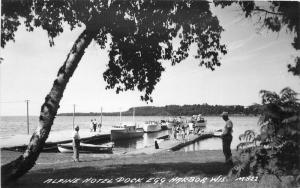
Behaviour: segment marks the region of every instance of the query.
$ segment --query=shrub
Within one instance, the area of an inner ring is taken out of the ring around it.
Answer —
[[[284,175],[291,175],[295,176],[300,174],[299,168],[300,150],[300,105],[297,98],[297,93],[289,88],[284,88],[279,94],[265,90],[259,91],[262,96],[261,116],[258,122],[261,127],[259,135],[252,130],[248,130],[238,138],[242,141],[237,147],[239,154],[236,166],[231,171],[231,175],[237,177],[251,175],[261,177],[266,174],[272,174],[279,178]]]

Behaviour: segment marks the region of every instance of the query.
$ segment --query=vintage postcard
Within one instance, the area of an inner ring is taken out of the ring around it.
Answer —
[[[185,0],[1,0],[0,98],[1,132],[1,187],[204,187],[300,187],[300,182],[300,136],[300,52],[300,1],[237,1]]]

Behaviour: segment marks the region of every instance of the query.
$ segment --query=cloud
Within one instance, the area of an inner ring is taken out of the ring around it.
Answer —
[[[253,40],[257,35],[256,34],[252,34],[250,37],[243,39],[231,42],[228,46],[228,50],[231,51],[233,51],[240,48],[244,46],[249,42]]]

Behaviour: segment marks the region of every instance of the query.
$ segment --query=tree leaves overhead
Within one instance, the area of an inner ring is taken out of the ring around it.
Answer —
[[[209,8],[209,3],[205,1],[125,1],[121,0],[113,1],[105,1],[95,0],[91,1],[73,0],[61,1],[63,0],[48,1],[24,1],[20,0],[22,7],[14,6],[14,2],[7,0],[2,1],[3,6],[2,17],[2,33],[1,44],[3,48],[7,42],[14,39],[14,34],[20,24],[20,17],[23,18],[26,27],[28,31],[33,31],[35,27],[40,27],[47,31],[49,38],[50,46],[54,45],[54,39],[69,25],[71,30],[84,24],[87,29],[94,29],[99,31],[95,40],[102,49],[108,44],[108,38],[111,39],[107,69],[103,75],[104,79],[107,83],[106,89],[111,89],[115,88],[117,92],[137,89],[144,93],[141,99],[147,101],[152,101],[151,95],[164,70],[162,64],[162,60],[167,60],[171,61],[173,65],[180,62],[188,57],[191,44],[196,44],[197,48],[197,54],[195,58],[199,59],[199,65],[214,70],[216,66],[220,66],[219,58],[221,54],[226,54],[226,50],[225,45],[220,44],[220,35],[223,30],[217,18],[213,16]],[[178,42],[178,47],[174,45],[174,41]]]
[[[270,30],[275,32],[279,32],[283,27],[284,29],[286,25],[287,30],[294,34],[294,42],[293,40],[292,45],[296,50],[300,50],[300,1],[273,1],[269,2],[249,1],[221,1],[215,0],[214,3],[216,6],[220,6],[223,8],[227,6],[231,6],[233,4],[238,4],[241,8],[245,14],[245,17],[250,17],[254,15],[258,16],[259,18],[258,24],[260,24],[262,28],[266,28]],[[300,58],[296,56],[295,61],[295,65],[288,64],[288,71],[293,73],[295,75],[300,76]]]
[[[143,100],[152,101],[150,95],[154,89],[154,87],[159,80],[164,69],[160,60],[171,60],[173,66],[188,57],[189,48],[192,43],[198,44],[198,54],[196,58],[200,58],[200,65],[204,65],[213,70],[215,66],[219,66],[219,53],[226,53],[225,46],[219,44],[220,36],[222,29],[219,25],[217,18],[212,16],[207,2],[191,2],[189,3],[183,2],[164,1],[146,2],[133,2],[132,8],[128,5],[123,2],[120,6],[130,7],[128,11],[123,7],[121,10],[126,10],[111,18],[110,23],[107,27],[112,38],[111,49],[109,54],[110,60],[107,69],[104,74],[104,78],[108,84],[107,88],[116,88],[117,94],[119,91],[132,90],[136,87],[141,91],[145,91],[145,95],[140,98]],[[172,41],[178,34],[180,42],[178,49],[174,48]],[[125,15],[129,19],[120,22]],[[117,6],[117,2],[115,4],[111,6]]]

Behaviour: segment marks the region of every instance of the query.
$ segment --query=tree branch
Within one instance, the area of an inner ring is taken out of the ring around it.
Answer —
[[[283,13],[277,13],[279,12],[275,13],[277,12],[272,12],[261,8],[256,7],[256,8],[252,10],[254,11],[260,11],[271,14],[276,15],[281,15],[282,17]]]

